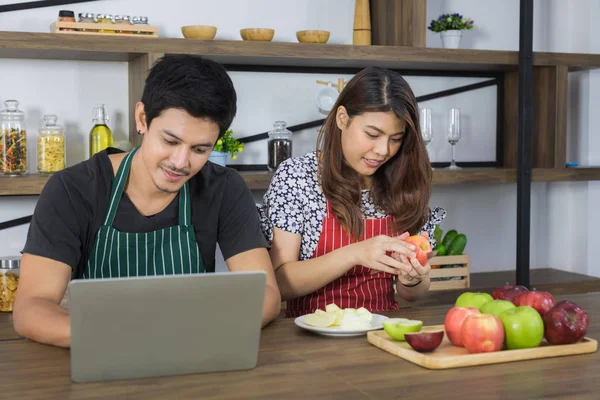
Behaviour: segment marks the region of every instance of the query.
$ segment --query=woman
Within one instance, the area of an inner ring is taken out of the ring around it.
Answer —
[[[327,304],[335,303],[342,308],[366,308],[372,312],[399,308],[394,299],[394,281],[400,297],[411,301],[427,293],[430,283],[430,264],[422,265],[415,259],[414,246],[404,241],[408,236],[421,232],[434,246],[433,227],[445,217],[445,210],[437,209],[432,213],[428,206],[431,188],[432,173],[426,149],[421,137],[416,99],[406,81],[398,74],[382,68],[370,67],[357,74],[345,87],[328,117],[318,138],[317,151],[284,161],[278,169],[265,196],[262,217],[263,229],[272,246],[270,253],[282,297],[287,300],[286,317],[294,317],[314,312],[317,308],[324,309]]]

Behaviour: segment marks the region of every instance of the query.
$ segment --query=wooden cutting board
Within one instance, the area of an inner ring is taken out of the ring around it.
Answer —
[[[470,354],[465,348],[453,346],[445,334],[441,345],[435,351],[428,353],[420,353],[412,349],[408,343],[394,340],[383,330],[368,332],[367,338],[370,343],[379,348],[399,357],[428,369],[444,369],[527,360],[590,353],[597,351],[597,341],[586,337],[576,344],[564,345],[549,345],[545,341],[537,348],[513,350],[503,350],[498,352]],[[421,330],[431,330],[444,329],[443,325],[427,326]]]

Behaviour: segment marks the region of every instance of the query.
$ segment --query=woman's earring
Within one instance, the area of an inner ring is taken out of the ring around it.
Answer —
[[[138,135],[141,135],[142,134],[140,130],[137,130]]]

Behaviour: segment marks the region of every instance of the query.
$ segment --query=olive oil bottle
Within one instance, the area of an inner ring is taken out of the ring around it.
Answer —
[[[105,104],[99,104],[94,107],[93,114],[93,118],[94,126],[90,133],[90,157],[99,152],[109,147],[113,146],[113,139],[112,132],[107,125],[108,119]]]

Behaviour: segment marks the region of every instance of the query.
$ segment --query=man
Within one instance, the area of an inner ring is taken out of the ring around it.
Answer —
[[[95,155],[88,160],[59,172],[50,178],[39,198],[29,230],[21,261],[20,282],[13,311],[14,327],[20,335],[39,342],[65,347],[70,347],[69,311],[60,305],[70,279],[86,279],[215,272],[214,258],[217,241],[230,271],[264,270],[268,274],[262,319],[263,327],[279,314],[281,300],[253,198],[243,179],[235,171],[207,162],[211,150],[230,125],[236,113],[236,94],[231,81],[221,65],[195,56],[169,55],[158,61],[148,74],[141,102],[136,103],[135,118],[138,133],[144,137],[141,146],[128,153],[110,148]]]

